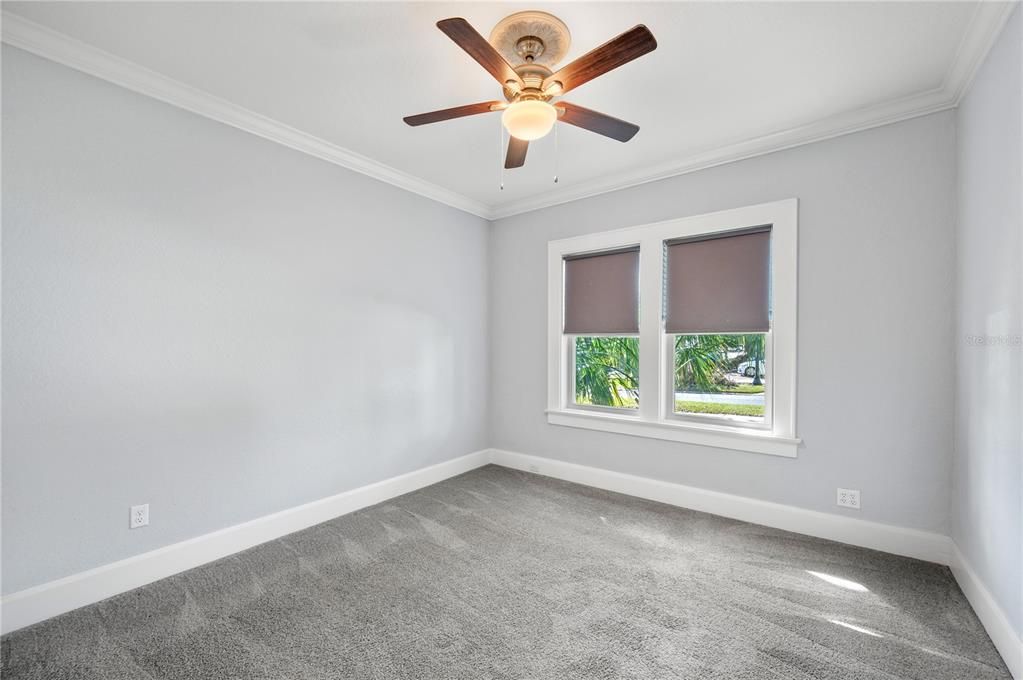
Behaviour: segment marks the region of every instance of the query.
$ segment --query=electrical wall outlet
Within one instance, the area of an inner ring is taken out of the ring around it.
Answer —
[[[134,529],[145,526],[149,524],[149,505],[147,504],[132,506],[130,510],[130,529]]]
[[[860,490],[837,488],[837,505],[843,507],[860,510]]]

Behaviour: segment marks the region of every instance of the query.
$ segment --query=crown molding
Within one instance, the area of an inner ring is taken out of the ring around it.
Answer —
[[[950,69],[943,84],[943,89],[952,96],[957,106],[966,94],[978,70],[996,41],[1015,8],[1020,5],[1019,0],[1004,2],[996,0],[981,0],[962,39]]]
[[[668,178],[772,153],[941,111],[954,107],[942,89],[936,89],[921,94],[866,108],[829,117],[810,124],[791,128],[756,138],[687,155],[682,158],[628,172],[584,182],[574,186],[495,206],[492,219],[496,220]]]
[[[294,128],[87,44],[5,10],[2,14],[2,41],[12,46],[186,110],[245,131],[304,153],[486,219],[491,219],[492,213],[490,206]]]
[[[1008,2],[981,0],[977,5],[941,87],[932,90],[799,125],[756,138],[694,152],[668,162],[589,181],[523,199],[490,205],[424,180],[160,74],[4,10],[2,39],[5,43],[148,96],[251,133],[321,159],[492,221],[516,215],[824,140],[954,108],[961,102],[981,64],[1020,0]]]

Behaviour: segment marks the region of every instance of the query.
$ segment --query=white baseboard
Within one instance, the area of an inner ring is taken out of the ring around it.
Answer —
[[[489,463],[489,450],[482,450],[470,454],[299,506],[69,576],[5,596],[0,604],[0,631],[6,633],[224,557],[308,527],[441,481]]]
[[[957,545],[953,541],[953,561],[950,566],[958,583],[1005,662],[1015,680],[1023,680],[1023,639],[1013,627],[1004,611],[999,605]]]
[[[491,449],[491,462],[500,465],[668,504],[853,545],[948,565],[952,559],[951,540],[944,535],[821,512],[673,483],[498,449]]]

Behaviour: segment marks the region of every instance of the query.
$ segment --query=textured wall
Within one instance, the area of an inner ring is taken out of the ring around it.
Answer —
[[[947,531],[953,402],[953,296],[955,184],[954,112],[945,112],[501,220],[493,225],[491,253],[492,327],[492,442],[497,447],[828,512],[934,531]],[[797,433],[806,441],[797,460],[554,426],[546,424],[546,249],[548,240],[793,197],[800,199]],[[860,512],[839,510],[834,503],[838,486],[862,490]]]
[[[484,448],[487,444],[486,221],[5,46],[3,58],[3,585],[6,593]],[[128,531],[129,505],[151,503],[151,526]]]
[[[953,476],[955,489],[952,534],[958,546],[1009,617],[1017,632],[1023,637],[1023,451],[1023,348],[1019,339],[1023,333],[1023,178],[1021,171],[1023,113],[1021,109],[1023,20],[1018,7],[977,75],[958,111],[959,209],[957,248],[957,319],[956,452]]]

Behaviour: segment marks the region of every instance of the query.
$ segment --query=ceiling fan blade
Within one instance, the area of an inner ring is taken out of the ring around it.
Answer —
[[[657,43],[651,32],[642,24],[633,28],[582,56],[546,78],[542,84],[545,90],[556,82],[561,82],[561,89],[555,94],[563,94],[595,78],[656,49]]]
[[[522,167],[524,164],[529,143],[528,141],[521,140],[515,137],[510,137],[507,152],[504,168],[509,169]]]
[[[416,126],[493,111],[506,107],[506,102],[490,101],[450,108],[404,117],[404,122],[411,126]]]
[[[564,112],[559,115],[559,121],[579,127],[622,142],[627,142],[640,130],[639,126],[586,108],[562,101],[554,106]]]
[[[521,87],[523,84],[517,73],[498,51],[463,18],[449,18],[438,22],[436,26],[457,44],[476,61],[480,64],[502,85],[509,81],[516,83]]]

